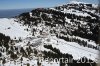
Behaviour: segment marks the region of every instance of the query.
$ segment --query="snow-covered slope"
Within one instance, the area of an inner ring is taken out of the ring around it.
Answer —
[[[23,66],[27,65],[34,66],[62,66],[63,62],[62,64],[60,61],[53,63],[53,61],[51,60],[47,60],[50,62],[45,62],[45,60],[44,59],[41,63],[37,62],[39,61],[39,57],[46,58],[56,58],[58,59],[63,57],[64,58],[69,58],[73,59],[74,64],[75,63],[85,57],[88,61],[89,62],[94,62],[93,66],[99,59],[98,58],[98,54],[100,50],[100,47],[98,41],[97,42],[98,37],[99,27],[100,27],[99,22],[100,21],[99,18],[98,10],[96,5],[87,3],[79,2],[72,2],[61,6],[59,6],[52,8],[41,8],[35,9],[30,12],[20,14],[20,15],[15,18],[9,18],[11,19],[6,18],[0,19],[0,34],[1,38],[0,39],[0,50],[1,52],[0,57],[2,58],[1,62],[3,66],[3,64],[6,66],[18,66],[22,65]],[[72,65],[67,63],[67,65],[74,66],[76,66],[74,65]],[[6,38],[10,40],[8,41],[4,40],[7,39]],[[81,66],[82,65],[75,65],[77,66]],[[92,66],[90,65],[84,65],[87,66]],[[7,38],[7,36],[11,37],[9,38]]]
[[[2,33],[6,35],[6,36],[10,36],[12,40],[13,39],[16,39],[14,38],[18,39],[21,38],[25,38],[29,36],[32,36],[30,32],[31,31],[26,31],[24,30],[28,28],[28,26],[24,26],[21,24],[16,22],[16,19],[12,18],[8,19],[9,18],[1,18],[0,21],[0,33]]]

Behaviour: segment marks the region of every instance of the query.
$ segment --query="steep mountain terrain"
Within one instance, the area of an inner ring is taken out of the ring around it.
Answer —
[[[98,56],[100,49],[100,47],[98,41],[97,41],[99,37],[98,34],[99,34],[99,30],[100,24],[99,25],[100,19],[100,15],[98,12],[97,5],[80,2],[72,2],[70,3],[52,8],[41,8],[33,9],[31,12],[23,13],[18,16],[14,18],[6,18],[0,19],[0,56],[1,66],[3,65],[8,66],[66,66],[64,65],[73,66],[95,66],[99,59]],[[59,58],[59,61],[56,61],[58,60]],[[41,62],[38,61],[42,60],[41,61]],[[85,63],[83,64],[80,63]],[[63,59],[63,63],[62,61]]]

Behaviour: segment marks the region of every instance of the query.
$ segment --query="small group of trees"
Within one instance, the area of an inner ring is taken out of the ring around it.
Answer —
[[[12,59],[17,59],[18,58],[17,54],[15,54],[12,52],[10,56]]]
[[[50,51],[47,52],[47,51],[42,52],[45,54],[45,57],[49,58],[47,57],[52,58],[58,58],[58,59],[63,57],[64,58],[73,58],[73,56],[69,54],[65,53],[61,53],[59,49],[51,47],[53,46],[51,45],[44,45],[45,48],[52,50],[52,52]]]
[[[7,47],[10,40],[10,37],[8,36],[3,35],[5,34],[0,33],[0,46],[4,45],[2,46]]]
[[[78,27],[78,29],[71,32],[73,36],[74,35],[77,36],[91,40],[95,41],[96,43],[98,36],[98,29],[94,30],[94,29],[89,31],[93,32],[91,33],[87,33],[89,32],[85,30],[85,28]],[[90,29],[91,29],[91,28],[90,27]],[[96,30],[97,30],[97,31],[96,32]]]
[[[31,54],[32,52],[33,54],[33,51],[30,45],[29,48],[28,46],[25,50],[22,46],[20,50],[20,51],[19,55],[20,54],[24,57],[29,58]]]
[[[6,52],[9,48],[9,44],[10,40],[11,40],[9,36],[5,36],[4,34],[0,33],[0,44],[1,48],[3,46],[6,48]],[[4,52],[5,51],[3,47],[1,50],[0,57],[2,56],[2,52]]]
[[[25,57],[28,58],[28,55],[23,47],[21,47],[20,52],[24,58]]]

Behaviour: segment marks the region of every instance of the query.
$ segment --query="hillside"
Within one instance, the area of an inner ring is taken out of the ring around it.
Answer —
[[[33,9],[31,12],[23,13],[16,17],[12,18],[4,18],[0,19],[0,52],[1,50],[0,56],[1,66],[5,65],[6,66],[33,66],[66,66],[64,65],[73,66],[92,66],[90,65],[95,66],[95,65],[99,59],[98,56],[100,50],[100,46],[97,40],[98,40],[99,36],[98,37],[100,24],[99,25],[100,19],[100,15],[98,12],[97,5],[87,3],[79,2],[73,2],[66,4],[52,8],[41,8]],[[53,62],[53,59],[56,59],[54,58],[59,59],[64,58],[63,62],[65,62],[67,57],[68,61],[70,59],[72,59],[72,61],[70,61],[66,64],[67,63],[63,63],[60,61],[62,60]],[[43,59],[45,58],[50,58],[47,60]],[[42,60],[42,62],[38,62],[41,60]],[[73,63],[75,63],[77,64],[71,64]],[[80,63],[80,64],[78,64],[76,63]],[[81,64],[81,63],[85,63],[83,64]]]

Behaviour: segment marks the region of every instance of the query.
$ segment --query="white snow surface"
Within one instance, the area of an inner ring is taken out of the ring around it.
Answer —
[[[15,21],[17,20],[13,18],[7,19],[9,18],[0,18],[0,33],[2,33],[6,35],[6,36],[10,36],[11,39],[15,39],[16,36],[16,39],[23,38],[22,42],[16,43],[15,46],[22,47],[25,49],[30,45],[33,47],[34,47],[41,51],[51,51],[51,50],[44,47],[43,45],[46,44],[48,45],[49,44],[53,46],[53,47],[58,49],[61,51],[59,52],[66,53],[67,53],[73,56],[73,59],[77,60],[83,57],[85,57],[92,60],[96,62],[99,60],[98,57],[99,51],[91,48],[80,46],[78,43],[74,42],[68,42],[62,39],[60,39],[55,36],[49,36],[44,38],[42,37],[38,38],[38,37],[32,37],[31,31],[27,31],[24,29],[28,29],[28,26],[24,26],[21,24]],[[79,16],[85,16],[83,17],[90,16],[89,14],[85,13],[82,12],[74,9],[68,9],[70,10],[64,9],[65,10],[61,12],[67,13],[71,13]],[[35,65],[33,66],[37,66],[37,60],[33,58],[34,59],[30,60],[25,58],[22,59],[24,59],[22,65],[22,66],[26,66],[27,62],[28,64],[29,62],[30,66]],[[5,66],[21,66],[20,60],[19,59],[15,61],[18,61],[15,65],[13,61],[10,61],[6,63],[5,62]],[[95,42],[93,41],[88,41],[88,39],[85,39],[77,36],[73,36],[67,35],[70,37],[75,37],[81,40],[87,41],[89,45],[90,44],[94,46],[97,46]],[[59,63],[48,63],[44,61],[40,64],[42,64],[42,66],[59,66]],[[41,31],[43,26],[44,26],[45,30],[47,27],[43,25],[39,25],[38,24],[38,28],[37,26],[35,27],[34,25],[34,28],[37,28],[38,31],[37,31],[35,36],[37,35],[37,36],[41,35],[39,33],[40,29]],[[71,3],[77,4],[82,3],[84,2],[80,2],[72,1]],[[70,20],[71,19],[69,19],[66,17],[65,16],[66,22],[71,23]],[[31,12],[29,13],[31,18],[32,17],[33,17]],[[52,8],[51,9],[58,11],[56,9]],[[31,39],[27,37],[31,37],[33,39]],[[50,41],[47,41],[47,39],[50,39]],[[96,7],[96,5],[92,5],[95,7]],[[89,11],[91,10],[86,10]],[[94,10],[93,13],[95,12]],[[29,29],[31,29],[30,27]],[[4,55],[6,55],[5,53]],[[1,64],[0,66],[2,66]]]
[[[67,13],[76,14],[74,15],[80,16],[84,16],[85,17],[90,16],[90,15],[81,11],[75,10],[76,9],[71,9],[67,10],[69,9],[63,9],[65,10],[61,12]]]
[[[66,53],[70,54],[74,57],[72,58],[77,60],[83,57],[88,57],[86,58],[91,59],[96,62],[97,62],[98,58],[99,51],[97,50],[86,47],[81,46],[77,43],[73,42],[66,42],[65,40],[59,39],[54,36],[55,37],[50,37],[49,40],[50,38],[50,42],[45,41],[44,43],[47,44],[49,44],[56,48],[60,50],[60,52],[65,53]],[[99,60],[100,60],[100,59],[99,58]]]
[[[35,39],[29,42],[35,47],[37,47],[38,50],[43,51],[52,51],[50,49],[44,48],[43,44],[44,46],[44,44],[49,45],[47,44],[54,46],[52,47],[56,48],[60,50],[60,52],[65,53],[67,53],[73,56],[73,59],[77,60],[83,57],[85,57],[94,61],[94,62],[98,62],[96,61],[100,60],[99,58],[98,60],[98,58],[99,50],[91,49],[93,48],[84,47],[78,44],[79,43],[72,42],[68,42],[62,39],[60,39],[55,36],[49,36],[45,38],[41,38],[41,42],[40,45],[35,45],[35,42],[40,40],[40,38],[36,39]],[[21,43],[21,46],[25,47],[23,48],[27,47],[26,44],[25,44],[22,42],[18,44],[16,44],[16,46],[20,46]],[[90,44],[93,44],[95,42],[90,42]],[[47,39],[51,40],[48,42]],[[27,40],[24,41],[28,41],[26,43],[29,41]]]
[[[24,38],[32,35],[31,34],[31,33],[27,31],[24,30],[28,28],[28,26],[23,26],[20,24],[14,21],[16,20],[13,18],[7,19],[9,18],[1,18],[0,21],[0,33],[2,33],[6,35],[6,36],[10,36],[11,39],[15,39],[15,36],[17,40],[19,37]]]

